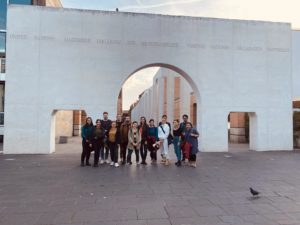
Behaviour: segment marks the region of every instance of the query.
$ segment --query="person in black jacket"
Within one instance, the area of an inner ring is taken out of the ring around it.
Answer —
[[[141,164],[143,165],[147,165],[146,159],[147,157],[147,148],[148,130],[149,126],[148,125],[145,117],[141,117],[140,120],[139,130],[141,135],[140,156],[141,155],[142,160]]]
[[[101,121],[102,120],[98,119],[96,120],[96,124],[93,129],[92,134],[92,140],[94,152],[94,167],[98,167],[99,157],[100,151],[104,148],[104,144],[105,132],[104,128],[101,127]]]
[[[107,143],[109,147],[110,151],[111,158],[111,162],[110,165],[112,166],[119,167],[118,160],[118,152],[120,141],[120,131],[117,127],[117,125],[116,121],[112,121],[111,126],[111,127],[107,133]]]
[[[91,166],[91,164],[89,162],[90,154],[92,149],[92,145],[91,138],[93,127],[93,123],[91,117],[87,117],[86,120],[86,124],[82,127],[81,131],[82,141],[82,146],[81,163],[82,168],[84,165],[84,161],[86,161],[86,166]]]
[[[108,154],[109,156],[109,148],[107,144],[107,138],[105,138],[104,143],[104,148],[101,150],[100,155],[101,159],[100,164],[103,164],[104,162],[109,163]],[[106,133],[106,135],[111,126],[111,121],[112,120],[108,119],[108,114],[109,113],[105,112],[103,114],[103,120],[101,120],[101,125],[104,129]],[[105,153],[104,151],[105,149]]]

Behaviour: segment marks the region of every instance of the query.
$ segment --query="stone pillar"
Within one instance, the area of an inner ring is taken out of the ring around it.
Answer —
[[[230,115],[230,122],[229,137],[229,141],[233,143],[245,143],[247,142],[246,137],[245,123],[245,119],[246,113],[242,112],[231,112]]]
[[[165,81],[163,77],[159,77],[161,78],[158,78],[158,94],[157,98],[158,108],[157,123],[161,120],[161,118],[164,113],[164,98],[165,100],[164,93],[164,89]]]
[[[187,81],[183,78],[181,78],[180,95],[180,118],[181,118],[183,114],[187,114],[190,118],[191,115],[190,110],[190,94],[192,91],[191,87],[190,86]]]
[[[168,120],[172,125],[172,123],[174,119],[174,86],[174,76],[170,75],[169,75],[166,80],[167,84],[167,89],[166,87],[167,93],[166,91],[167,99],[167,112]]]
[[[81,120],[82,114],[80,110],[74,110],[73,113],[73,136],[80,136],[81,134],[81,128],[82,124]]]
[[[175,77],[174,80],[174,108],[173,113],[174,119],[178,119],[180,120],[180,91],[181,81],[181,77]]]

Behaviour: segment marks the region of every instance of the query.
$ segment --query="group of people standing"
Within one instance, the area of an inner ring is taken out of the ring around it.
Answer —
[[[170,123],[167,120],[167,116],[163,114],[161,121],[156,127],[155,122],[152,118],[147,124],[146,117],[141,117],[139,123],[136,121],[131,122],[130,116],[126,116],[124,121],[120,114],[115,121],[108,120],[108,113],[104,111],[102,120],[97,119],[94,126],[91,117],[86,117],[86,123],[82,128],[81,132],[82,140],[81,166],[91,166],[89,161],[91,152],[94,151],[94,162],[93,166],[97,167],[101,164],[107,163],[118,168],[121,163],[123,165],[127,164],[132,165],[132,154],[134,151],[136,164],[148,165],[146,160],[149,151],[152,165],[157,163],[157,151],[160,150],[161,158],[161,163],[167,166],[170,165],[169,146],[173,145],[177,160],[175,166],[180,166],[184,163],[196,168],[196,155],[198,152],[198,141],[199,133],[188,120],[188,116],[186,114],[182,116],[183,121],[181,122],[177,119],[173,121],[173,130]],[[119,163],[119,152],[120,154],[120,164]]]

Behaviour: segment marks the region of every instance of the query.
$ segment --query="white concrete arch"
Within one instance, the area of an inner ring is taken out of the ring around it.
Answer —
[[[4,153],[50,153],[51,119],[53,110],[83,110],[94,119],[101,117],[103,111],[109,112],[111,118],[115,117],[117,110],[116,100],[123,82],[135,71],[151,65],[161,65],[179,72],[190,83],[196,94],[198,103],[198,128],[201,134],[201,151],[227,151],[227,117],[229,112],[234,111],[255,112],[257,116],[257,137],[268,142],[259,141],[254,150],[292,150],[292,108],[291,31],[290,24],[266,22],[160,15],[53,8],[11,5],[8,10],[7,39],[7,52],[4,147]]]

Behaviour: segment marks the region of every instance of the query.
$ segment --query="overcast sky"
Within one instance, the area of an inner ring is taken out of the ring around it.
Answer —
[[[263,20],[281,22],[290,22],[293,29],[300,29],[300,0],[61,0],[63,7],[68,8],[94,9],[105,10],[114,10],[118,7],[120,11],[154,13],[174,15],[182,15],[208,17],[236,19]],[[124,97],[123,108],[126,110],[142,91],[151,86],[153,75],[157,70],[157,68],[151,69],[140,71],[140,73],[133,76],[125,83],[123,90]]]

